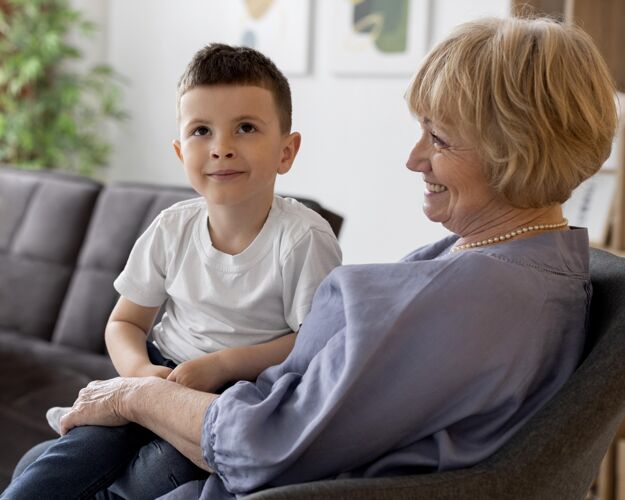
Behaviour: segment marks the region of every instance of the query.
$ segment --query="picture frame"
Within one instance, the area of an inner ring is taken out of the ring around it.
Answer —
[[[231,43],[256,49],[270,58],[282,72],[289,76],[299,76],[308,74],[310,70],[310,58],[312,13],[311,0],[238,0],[231,3],[233,17],[237,27],[235,39]]]
[[[384,75],[409,76],[426,53],[429,35],[430,0],[335,0],[333,23],[333,37],[330,56],[332,71],[338,75]]]

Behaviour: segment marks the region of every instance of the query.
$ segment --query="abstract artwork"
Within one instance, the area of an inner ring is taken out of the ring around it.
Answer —
[[[310,6],[310,0],[240,0],[232,3],[239,28],[239,37],[234,43],[257,49],[272,59],[279,69],[290,76],[307,74],[309,70]]]
[[[332,47],[332,69],[339,74],[362,74],[411,75],[427,50],[428,32],[429,0],[336,0],[336,14],[334,18],[334,39]]]

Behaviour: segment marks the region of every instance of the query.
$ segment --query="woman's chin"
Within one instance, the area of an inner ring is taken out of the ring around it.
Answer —
[[[423,213],[431,222],[438,223],[445,225],[449,218],[446,213],[441,213],[441,211],[433,209],[426,204],[423,207]]]

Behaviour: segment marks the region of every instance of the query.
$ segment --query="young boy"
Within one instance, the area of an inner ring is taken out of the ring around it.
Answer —
[[[106,344],[114,365],[121,376],[157,376],[202,391],[215,392],[232,381],[254,379],[265,369],[284,360],[292,348],[297,331],[309,309],[314,292],[323,278],[341,262],[341,251],[328,223],[313,211],[294,200],[273,195],[276,176],[289,171],[300,146],[301,135],[291,131],[291,100],[288,82],[271,61],[252,49],[213,44],[196,53],[177,85],[177,116],[181,137],[172,144],[189,181],[201,197],[176,204],[162,212],[136,242],[126,266],[114,284],[121,297],[112,312],[105,332]],[[133,467],[163,467],[163,484],[138,485],[140,470],[119,479],[111,491],[124,496],[140,487],[144,498],[159,496],[175,486],[204,474],[164,441],[133,425],[114,429],[87,427],[74,429],[53,446],[55,453],[45,453],[33,466],[46,467],[47,475],[72,475],[70,490],[63,490],[66,496],[88,496],[111,484],[134,456]],[[161,321],[152,328],[154,344],[145,341],[161,305],[166,304]],[[52,409],[48,415],[51,425],[57,429],[64,409]]]
[[[267,367],[281,362],[291,350],[296,331],[309,309],[313,293],[326,274],[340,263],[340,250],[328,223],[298,202],[273,196],[276,175],[288,172],[299,149],[301,136],[291,132],[291,97],[287,81],[271,62],[254,50],[212,45],[197,53],[179,82],[177,99],[180,139],[173,144],[190,183],[202,198],[177,204],[162,213],[136,243],[127,265],[114,284],[121,297],[112,314],[106,332],[106,344],[117,371],[124,376],[157,375],[202,391],[215,391],[228,382],[242,379],[253,380]],[[167,305],[162,321],[153,328],[154,341],[163,355],[179,365],[173,370],[149,363],[144,338],[163,302]]]

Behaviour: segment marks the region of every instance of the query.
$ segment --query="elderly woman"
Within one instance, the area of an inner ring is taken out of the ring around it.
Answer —
[[[597,171],[609,152],[616,122],[613,86],[605,64],[588,36],[575,27],[543,19],[485,19],[462,25],[431,51],[416,74],[407,93],[408,105],[421,124],[422,134],[408,157],[407,168],[421,174],[425,187],[424,214],[456,234],[413,252],[399,263],[337,267],[320,286],[291,354],[282,364],[265,370],[255,383],[241,381],[220,395],[198,392],[159,378],[116,379],[93,383],[82,390],[71,412],[62,419],[62,432],[84,424],[114,426],[133,421],[163,437],[199,467],[211,473],[205,484],[187,483],[169,495],[180,498],[204,498],[241,494],[262,488],[342,475],[356,477],[451,469],[473,465],[498,450],[565,382],[580,362],[591,294],[588,270],[588,239],[585,229],[569,228],[560,208],[576,186]],[[39,461],[56,459],[49,451],[17,478],[5,495],[16,499],[33,484],[47,484],[37,474]]]

